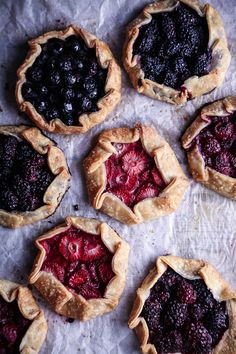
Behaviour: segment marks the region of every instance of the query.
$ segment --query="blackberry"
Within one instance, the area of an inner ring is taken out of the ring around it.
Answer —
[[[183,326],[187,318],[187,305],[185,304],[181,304],[174,300],[172,303],[171,302],[167,308],[167,311],[165,317],[166,323],[168,323],[171,327],[175,328],[179,328]]]
[[[10,211],[16,210],[18,205],[19,201],[17,197],[12,191],[8,190],[4,190],[3,192],[2,190],[0,196],[1,200],[1,204],[3,204],[5,210]]]

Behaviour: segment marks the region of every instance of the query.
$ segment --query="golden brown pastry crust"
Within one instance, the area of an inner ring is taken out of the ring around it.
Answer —
[[[188,185],[188,181],[179,164],[172,149],[166,141],[158,135],[154,128],[139,124],[134,128],[117,128],[105,131],[100,135],[96,146],[85,160],[84,164],[86,180],[90,202],[95,209],[98,209],[126,224],[136,224],[161,217],[170,213],[177,209]],[[116,149],[112,146],[112,142],[131,143],[140,139],[145,150],[149,155],[153,156],[157,167],[167,185],[167,187],[162,191],[158,197],[145,199],[134,206],[133,211],[114,195],[105,191],[106,187],[106,171],[104,162],[112,155],[116,153]]]
[[[36,354],[39,352],[42,345],[46,337],[47,331],[48,326],[42,310],[38,306],[35,301],[31,292],[28,288],[23,286],[4,279],[0,279],[0,294],[4,299],[6,301],[10,303],[16,300],[18,304],[19,309],[22,315],[26,318],[32,321],[30,326],[21,341],[19,348],[19,354]]]
[[[111,311],[117,307],[121,295],[124,289],[127,275],[129,251],[129,245],[118,236],[116,232],[105,223],[94,219],[89,219],[77,217],[67,217],[64,224],[58,226],[45,234],[36,240],[36,246],[40,251],[34,263],[32,272],[29,277],[29,282],[34,285],[51,305],[55,312],[68,317],[85,321],[104,314]],[[112,269],[115,274],[115,276],[108,284],[103,298],[93,299],[86,300],[83,296],[71,292],[56,278],[51,274],[40,270],[45,258],[45,251],[39,242],[43,240],[48,239],[68,229],[71,225],[86,232],[94,234],[100,234],[102,240],[106,246],[114,255],[112,261]]]
[[[71,25],[62,31],[51,31],[29,41],[30,50],[25,60],[17,71],[18,80],[16,86],[16,99],[19,106],[20,110],[25,112],[38,127],[49,132],[67,134],[75,134],[84,133],[97,124],[98,124],[105,120],[107,116],[115,107],[120,100],[121,90],[121,71],[112,54],[107,44],[103,42],[87,31],[79,27]],[[41,44],[45,44],[50,38],[57,38],[64,39],[72,35],[76,35],[84,40],[86,44],[89,48],[96,48],[96,54],[98,61],[102,68],[108,69],[108,74],[105,86],[105,96],[98,100],[98,106],[99,110],[88,114],[84,113],[78,117],[78,126],[70,126],[66,125],[59,119],[54,119],[49,122],[46,121],[43,116],[38,113],[30,102],[24,100],[22,93],[22,86],[26,80],[25,74],[28,68],[32,66],[35,60],[41,54]]]
[[[127,31],[126,38],[123,50],[123,61],[125,68],[129,75],[133,85],[138,92],[146,95],[152,98],[174,104],[181,104],[187,102],[187,100],[210,92],[221,85],[224,79],[225,74],[230,64],[231,56],[228,47],[223,23],[219,14],[211,5],[201,5],[198,0],[164,0],[162,1],[157,1],[145,7],[140,15],[128,26]],[[165,85],[160,84],[145,78],[144,72],[139,65],[137,55],[133,57],[133,45],[139,33],[139,27],[150,22],[153,14],[165,11],[171,11],[180,2],[185,3],[196,11],[201,16],[206,16],[209,30],[209,46],[212,50],[212,69],[208,74],[200,77],[193,76],[184,81],[181,90],[177,90]]]
[[[218,172],[212,168],[205,166],[203,158],[198,148],[196,147],[191,147],[193,141],[196,136],[206,127],[210,124],[210,119],[207,117],[214,116],[223,116],[228,115],[236,111],[236,96],[230,96],[220,100],[212,103],[204,107],[194,121],[186,131],[182,138],[182,145],[187,151],[188,160],[190,168],[193,178],[197,181],[202,183],[207,187],[224,196],[232,199],[236,200],[236,179],[225,175]]]
[[[48,187],[43,198],[44,205],[34,211],[22,212],[8,212],[0,208],[0,224],[6,227],[14,228],[29,224],[46,218],[54,213],[69,186],[70,175],[68,169],[64,154],[50,139],[43,135],[38,128],[21,125],[19,126],[0,126],[0,134],[11,135],[15,137],[19,140],[25,139],[39,154],[48,154],[48,166],[50,170],[55,176],[54,180],[52,182]]]
[[[162,256],[157,258],[156,265],[149,273],[142,283],[141,287],[137,290],[137,294],[131,314],[128,323],[130,328],[135,330],[140,341],[141,347],[141,352],[144,354],[159,354],[153,344],[148,343],[149,335],[149,330],[146,322],[144,318],[140,316],[145,302],[149,295],[150,290],[166,270],[168,266],[185,278],[192,280],[202,278],[214,296],[219,301],[226,301],[226,303],[229,315],[229,328],[225,333],[221,340],[211,353],[214,354],[235,354],[236,350],[236,294],[215,268],[207,262],[202,260],[189,259],[185,259],[173,256]]]

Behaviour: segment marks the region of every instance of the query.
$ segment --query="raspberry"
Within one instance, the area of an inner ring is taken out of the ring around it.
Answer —
[[[60,252],[63,256],[66,259],[73,262],[82,258],[83,250],[83,243],[80,237],[71,236],[70,234],[66,234],[61,240],[59,246],[59,250]]]
[[[165,184],[159,172],[156,167],[153,167],[152,171],[151,172],[153,179],[157,186],[162,188],[166,185]]]
[[[177,296],[180,302],[182,303],[189,304],[193,304],[196,300],[196,292],[191,284],[186,282],[183,282],[179,284],[177,288]]]
[[[138,153],[134,151],[131,151],[127,153],[122,157],[122,166],[124,170],[130,174],[134,175],[139,173],[144,170],[147,165],[147,160],[144,154],[138,154]]]
[[[93,284],[87,284],[81,285],[78,289],[79,294],[85,298],[85,299],[100,298],[102,297],[100,290],[93,286]]]
[[[68,281],[69,286],[76,289],[76,288],[82,284],[83,284],[89,281],[90,278],[89,273],[85,266],[86,265],[82,265],[75,273],[71,275]]]
[[[133,200],[132,194],[127,191],[126,189],[120,188],[113,188],[108,191],[113,194],[117,197],[125,204],[128,206],[130,206]]]
[[[84,252],[82,258],[82,260],[86,262],[96,260],[100,258],[104,255],[106,254],[106,250],[102,243],[101,245],[96,238],[96,237],[84,239]]]
[[[138,191],[136,199],[136,203],[138,203],[143,200],[149,198],[153,198],[158,196],[160,192],[160,189],[158,187],[154,187],[151,183],[146,183],[148,184],[144,184]]]
[[[179,328],[182,327],[187,318],[187,305],[185,304],[181,304],[174,300],[173,302],[169,304],[165,318],[166,318],[166,322],[171,326],[175,328]]]
[[[47,263],[43,265],[42,270],[46,272],[51,273],[60,281],[62,282],[64,281],[65,273],[65,269],[59,264],[55,262],[52,262],[48,263],[47,265]]]

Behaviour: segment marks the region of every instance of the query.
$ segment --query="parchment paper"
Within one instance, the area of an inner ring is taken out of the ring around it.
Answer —
[[[134,333],[127,328],[127,321],[134,299],[136,289],[154,262],[157,256],[169,253],[186,257],[203,258],[213,263],[236,290],[236,243],[235,220],[236,203],[220,196],[193,181],[188,171],[185,155],[181,149],[179,139],[196,112],[203,104],[231,94],[236,94],[236,0],[209,0],[220,12],[224,21],[232,57],[232,61],[223,86],[210,94],[189,102],[184,107],[176,107],[150,99],[135,92],[122,68],[122,100],[117,108],[104,123],[94,128],[84,135],[67,137],[58,135],[50,135],[65,152],[72,175],[71,186],[55,214],[48,219],[17,230],[0,229],[0,276],[26,284],[36,252],[33,242],[35,238],[61,221],[66,216],[72,214],[87,217],[96,217],[107,222],[126,240],[130,243],[131,249],[128,277],[125,291],[117,309],[109,314],[86,323],[75,321],[71,324],[63,318],[53,313],[38,293],[34,291],[36,297],[43,308],[49,324],[49,329],[46,341],[41,351],[42,354],[77,354],[134,354],[139,352],[138,342]],[[96,136],[104,129],[125,125],[132,126],[138,121],[154,125],[161,135],[170,143],[184,169],[191,180],[190,186],[178,211],[159,220],[132,227],[128,227],[101,213],[95,211],[88,203],[82,167],[82,161],[96,140]],[[142,0],[37,0],[0,0],[0,124],[9,124],[32,123],[26,117],[18,114],[14,96],[14,90],[16,78],[16,70],[23,60],[27,52],[27,40],[55,28],[62,28],[72,23],[84,27],[108,43],[121,66],[121,53],[125,27],[141,10],[149,2]],[[79,211],[72,209],[75,204],[79,205]]]

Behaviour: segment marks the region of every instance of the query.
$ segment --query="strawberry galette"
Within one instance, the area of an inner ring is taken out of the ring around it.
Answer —
[[[65,316],[78,319],[84,321],[111,311],[118,305],[119,299],[124,289],[128,265],[129,246],[105,223],[100,222],[94,219],[87,219],[75,217],[68,217],[65,224],[59,226],[37,239],[36,243],[39,253],[33,267],[33,270],[29,278],[30,283],[34,285],[48,301],[56,312]]]
[[[227,98],[217,101],[204,107],[193,123],[186,131],[182,138],[183,146],[187,151],[189,165],[194,179],[202,183],[209,188],[224,196],[234,199],[236,199],[236,97],[227,97]]]
[[[0,278],[0,354],[14,354],[18,353],[27,354],[37,354],[39,351],[45,339],[47,332],[47,323],[45,319],[43,311],[38,306],[35,301],[31,292],[28,288],[12,282]]]
[[[86,159],[84,164],[88,191],[90,200],[94,208],[99,209],[124,223],[129,224],[139,223],[147,220],[154,219],[172,212],[178,207],[188,183],[187,179],[184,174],[172,150],[165,140],[158,135],[154,128],[141,125],[132,129],[126,128],[120,128],[104,131],[99,137],[98,143]]]
[[[236,354],[236,294],[213,266],[202,260],[187,259],[171,256],[158,257],[155,267],[150,272],[137,291],[137,295],[129,321],[129,327],[136,330],[141,343],[141,350],[143,354],[162,354],[166,353],[197,354]]]
[[[17,227],[31,223],[45,218],[54,213],[64,195],[68,188],[70,176],[64,154],[59,148],[55,146],[55,143],[41,133],[39,129],[21,125],[22,126],[1,126],[0,131],[0,164],[1,168],[0,173],[0,224],[9,227]]]

